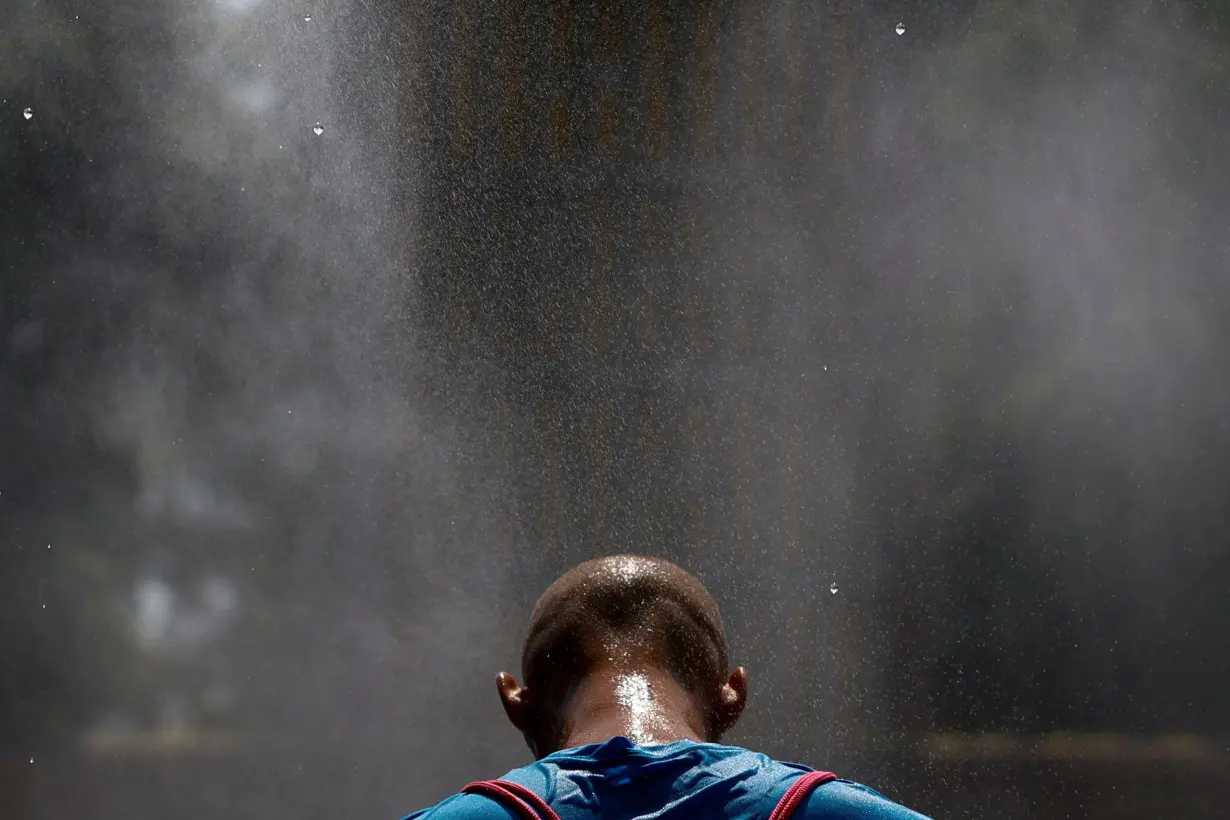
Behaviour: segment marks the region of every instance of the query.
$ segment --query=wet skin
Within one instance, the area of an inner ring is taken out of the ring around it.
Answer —
[[[688,689],[667,668],[656,648],[607,636],[586,652],[592,659],[584,673],[560,694],[534,693],[506,672],[497,676],[497,688],[509,719],[525,735],[537,758],[557,750],[601,742],[621,735],[639,744],[662,744],[678,740],[715,741],[735,724],[747,700],[746,673],[742,667],[710,677],[703,687]],[[646,574],[670,586],[697,611],[712,610],[714,619],[720,624],[715,605],[695,578],[670,563],[636,556],[615,556],[583,564],[562,577],[542,595],[531,619],[531,637],[536,626],[558,617],[568,617],[568,600],[591,584],[624,583]]]
[[[570,748],[604,741],[621,735],[639,744],[662,744],[684,739],[702,741],[715,739],[705,729],[703,711],[694,695],[683,689],[670,673],[649,664],[632,668],[613,664],[598,666],[582,681],[558,716],[563,727],[557,748]],[[746,673],[740,666],[732,671],[724,689],[727,716],[723,721],[718,735],[734,724],[746,700]],[[513,723],[525,731],[520,719],[528,690],[520,688],[512,674],[502,673],[496,678],[500,696]],[[541,757],[557,749],[536,750]]]

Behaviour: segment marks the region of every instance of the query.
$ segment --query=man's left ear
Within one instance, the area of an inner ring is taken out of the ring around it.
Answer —
[[[516,728],[525,734],[529,725],[527,689],[519,686],[515,678],[510,673],[502,672],[497,675],[496,685],[501,701],[507,716]]]

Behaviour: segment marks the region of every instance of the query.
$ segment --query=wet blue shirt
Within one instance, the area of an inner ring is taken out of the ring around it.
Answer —
[[[696,818],[729,818],[733,820],[765,820],[792,783],[811,768],[775,761],[764,755],[741,748],[685,740],[663,745],[640,746],[621,736],[602,743],[558,751],[530,765],[515,769],[502,778],[525,786],[542,796],[563,820],[595,820],[605,818],[656,820],[692,820]],[[818,786],[792,816],[798,820],[927,820],[923,816],[892,802],[869,788],[842,779]],[[475,794],[457,794],[432,807],[409,815],[405,820],[521,820],[515,812],[489,797]]]

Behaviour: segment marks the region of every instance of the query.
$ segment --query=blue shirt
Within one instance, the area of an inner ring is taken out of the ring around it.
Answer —
[[[525,786],[544,798],[563,820],[597,820],[603,818],[654,820],[692,820],[696,818],[728,818],[732,820],[766,820],[794,780],[812,769],[794,764],[784,763],[742,748],[684,740],[662,745],[640,746],[619,735],[603,743],[558,751],[532,764],[511,771],[502,778]],[[927,820],[924,816],[892,802],[871,789],[849,781],[837,780],[818,786],[792,816],[798,820]],[[409,815],[405,820],[520,820],[519,815],[496,800],[477,794],[457,794],[430,808]]]

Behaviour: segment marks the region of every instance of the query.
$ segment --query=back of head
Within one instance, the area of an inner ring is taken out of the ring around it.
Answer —
[[[721,686],[727,672],[728,652],[720,614],[714,600],[695,577],[666,560],[630,555],[619,555],[587,561],[564,574],[543,593],[532,614],[522,656],[523,677],[529,690],[536,692],[554,709],[562,709],[577,685],[594,666],[650,663],[667,671],[687,690],[704,698]]]

